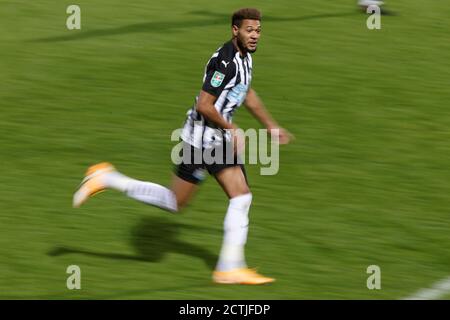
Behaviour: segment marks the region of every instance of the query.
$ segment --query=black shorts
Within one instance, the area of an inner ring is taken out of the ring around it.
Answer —
[[[195,184],[199,184],[205,179],[206,171],[211,175],[215,175],[222,170],[229,167],[239,166],[241,169],[248,185],[248,182],[246,172],[244,166],[239,157],[235,154],[230,146],[221,145],[211,149],[199,149],[183,141],[183,146],[180,152],[181,163],[175,166],[174,171],[177,176],[184,180]]]

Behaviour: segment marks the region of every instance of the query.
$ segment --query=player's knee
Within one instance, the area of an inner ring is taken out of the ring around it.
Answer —
[[[249,220],[249,211],[252,200],[252,193],[245,193],[247,194],[242,194],[232,198],[230,198],[229,203],[229,210],[225,218],[224,225],[225,230],[231,230],[248,226]]]
[[[248,213],[252,200],[252,193],[248,192],[236,196],[231,198],[230,199],[230,206],[234,207],[240,210],[242,210]]]
[[[251,194],[251,192],[248,186],[245,184],[246,185],[241,185],[236,188],[235,188],[229,192],[228,191],[228,195],[230,199],[240,196],[248,194],[252,195]]]

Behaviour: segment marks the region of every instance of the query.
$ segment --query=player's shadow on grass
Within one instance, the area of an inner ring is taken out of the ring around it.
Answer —
[[[141,261],[154,263],[162,261],[166,254],[171,253],[176,253],[195,257],[203,260],[210,269],[214,269],[217,258],[218,257],[202,247],[179,240],[178,236],[181,229],[190,229],[204,231],[206,230],[203,228],[177,223],[170,219],[164,218],[146,217],[141,220],[133,229],[131,233],[131,243],[137,254],[104,253],[70,247],[56,247],[49,251],[47,255],[54,256],[59,256],[69,254],[81,254],[96,257],[112,259]]]
[[[164,33],[181,31],[186,29],[198,27],[204,27],[216,25],[226,25],[230,24],[230,16],[223,14],[206,11],[194,11],[189,13],[206,17],[208,19],[196,19],[185,21],[161,21],[141,23],[132,24],[114,28],[87,30],[89,31],[73,31],[66,35],[35,39],[30,41],[45,42],[56,42],[78,40],[101,37],[137,33]],[[356,14],[354,12],[339,12],[341,13],[320,14],[295,17],[286,17],[264,16],[262,22],[288,22],[297,21],[299,22],[308,20],[330,18],[347,16]]]

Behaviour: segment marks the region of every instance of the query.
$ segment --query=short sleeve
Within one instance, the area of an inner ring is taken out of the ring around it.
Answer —
[[[206,71],[205,77],[202,89],[207,92],[217,97],[219,97],[222,92],[226,86],[235,76],[236,70],[235,65],[233,61],[227,61],[222,59],[218,56],[211,59],[207,66]]]

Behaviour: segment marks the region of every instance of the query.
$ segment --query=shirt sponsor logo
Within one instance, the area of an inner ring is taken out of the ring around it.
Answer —
[[[238,105],[241,105],[245,99],[248,89],[249,88],[245,85],[241,83],[236,86],[232,88],[232,90],[228,93],[227,98],[230,101]]]

